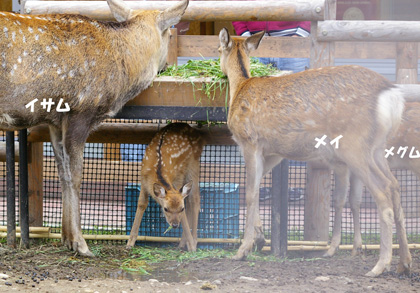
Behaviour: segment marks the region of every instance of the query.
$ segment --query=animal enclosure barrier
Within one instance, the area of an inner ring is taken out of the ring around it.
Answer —
[[[310,1],[306,2],[286,1],[268,1],[263,4],[265,9],[261,9],[259,2],[237,2],[197,1],[192,3],[183,20],[246,20],[250,19],[269,20],[281,18],[285,20],[312,20],[312,38],[265,38],[255,56],[260,57],[311,57],[311,67],[334,65],[334,58],[372,58],[397,60],[397,83],[417,83],[417,64],[419,57],[418,43],[420,39],[420,33],[417,28],[418,22],[387,22],[385,26],[392,34],[369,34],[379,28],[381,23],[365,23],[357,29],[355,22],[335,21],[326,22],[327,19],[334,19],[335,9],[328,1]],[[144,146],[130,144],[125,137],[123,141],[116,141],[115,129],[108,128],[109,132],[103,136],[102,141],[89,145],[85,149],[84,179],[82,185],[82,223],[85,234],[100,235],[102,239],[126,239],[126,186],[139,183],[140,158],[126,159],[124,151],[131,147],[142,150]],[[321,172],[317,168],[307,175],[305,163],[292,162],[289,169],[289,211],[288,240],[327,240],[331,227],[330,185],[319,184],[322,180],[331,176],[330,172]],[[184,112],[202,114],[192,117],[198,120],[223,120],[225,101],[218,99],[211,101],[207,99],[185,99],[175,81],[168,85],[173,91],[166,91],[164,95],[158,93],[160,88],[157,81],[154,86],[127,104],[119,118],[137,118],[171,119],[186,119],[188,115],[180,115],[175,107],[181,107]],[[32,194],[38,195],[34,210],[42,211],[42,217],[37,217],[35,226],[51,227],[51,232],[60,233],[61,195],[52,152],[43,142],[48,141],[44,130],[30,133],[38,137],[30,141],[30,156],[38,152],[38,156],[32,157],[32,164],[39,164],[32,171],[32,176],[42,174],[41,184],[31,184]],[[238,184],[239,198],[239,238],[243,230],[244,222],[244,167],[240,153],[228,138],[224,137],[214,144],[206,146],[202,159],[201,175],[203,183],[221,183]],[[99,19],[109,19],[110,15],[103,3],[60,1],[27,1],[23,12],[33,14],[61,12],[84,13]],[[178,36],[174,34],[168,56],[171,63],[176,62],[176,57],[213,57],[217,56],[218,41],[216,36]],[[409,242],[419,243],[419,221],[418,180],[409,172],[396,170],[401,186]],[[379,230],[375,205],[365,193],[362,209],[362,219],[364,242],[370,244],[379,243]],[[263,224],[267,239],[271,237],[271,203],[273,199],[270,174],[264,179],[260,189],[260,206]],[[5,226],[5,164],[0,162],[0,220]],[[344,212],[342,235],[344,244],[352,244],[352,227],[349,209]],[[305,227],[304,217],[317,224],[317,230],[311,231]],[[117,133],[127,137],[134,135],[121,124]],[[131,2],[130,5],[155,5],[148,2]],[[316,214],[328,214],[326,221],[316,218]],[[315,178],[311,186],[305,185],[309,176]],[[338,33],[336,27],[347,27],[346,32]],[[203,13],[214,9],[214,13]],[[156,5],[168,5],[163,2]]]
[[[84,153],[85,161],[83,173],[81,213],[83,230],[85,235],[97,235],[97,239],[113,240],[122,245],[126,242],[131,226],[137,204],[142,155],[146,147],[146,144],[102,144],[97,143],[86,145]],[[245,167],[237,145],[207,145],[202,153],[200,178],[202,217],[198,227],[200,239],[219,239],[218,243],[202,243],[199,247],[206,248],[221,247],[230,247],[239,241],[223,241],[239,239],[245,223]],[[60,188],[53,153],[49,143],[44,143],[43,176],[44,199],[43,204],[43,227],[50,227],[50,233],[60,233],[62,205]],[[289,206],[288,241],[304,240],[304,222],[306,183],[306,164],[302,162],[292,161],[289,168],[289,188],[288,192]],[[406,225],[410,243],[420,243],[420,199],[416,196],[420,191],[420,182],[411,172],[403,170],[394,170],[401,185],[403,205],[406,216]],[[160,238],[180,237],[180,232],[174,229],[164,235],[167,225],[157,204],[151,198],[143,220],[140,236],[159,237],[146,244],[168,241]],[[375,204],[365,191],[361,213],[362,229],[364,244],[379,244],[379,225]],[[264,179],[260,187],[260,208],[266,238],[270,240],[271,230],[272,177],[270,172]],[[0,161],[0,226],[6,226],[6,202],[5,163]],[[343,216],[342,231],[343,245],[352,245],[353,229],[350,209],[346,206]],[[329,214],[329,229],[331,232],[333,221],[333,209]],[[224,217],[219,222],[211,217]],[[220,185],[227,185],[228,188],[221,189]],[[4,142],[4,135],[0,140]]]

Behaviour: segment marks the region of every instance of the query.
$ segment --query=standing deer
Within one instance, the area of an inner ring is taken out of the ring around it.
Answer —
[[[179,22],[188,5],[188,0],[183,0],[164,11],[140,11],[132,10],[121,0],[107,0],[111,11],[118,22],[105,22],[93,20],[79,15],[40,15],[34,16],[0,12],[0,129],[12,130],[34,126],[43,123],[48,123],[62,190],[63,205],[62,226],[62,243],[82,255],[93,256],[82,235],[80,217],[80,186],[82,177],[83,155],[84,144],[90,131],[105,118],[112,116],[120,110],[124,104],[150,85],[157,72],[164,67],[167,54],[170,34],[169,28]]]
[[[334,255],[341,241],[341,229],[342,211],[345,204],[349,185],[350,183],[349,203],[353,215],[354,235],[352,255],[354,256],[360,253],[362,249],[362,242],[360,220],[360,208],[363,190],[363,183],[355,174],[351,173],[350,178],[335,176],[335,187],[333,197],[333,204],[335,212],[332,238],[330,247],[324,255],[326,257]],[[394,155],[388,157],[389,167],[397,169],[408,169],[414,172],[419,179],[420,177],[420,158],[410,158],[409,154],[414,146],[417,150],[420,146],[419,132],[420,122],[420,103],[413,103],[407,103],[403,115],[402,122],[396,134],[388,140],[387,149],[395,148]],[[397,152],[400,147],[404,148],[408,147],[402,158],[402,153],[398,154]]]
[[[400,260],[398,272],[410,271],[411,257],[408,247],[404,224],[404,216],[401,207],[398,182],[392,174],[384,157],[384,153],[386,138],[395,125],[399,125],[404,106],[404,95],[417,93],[416,98],[420,99],[420,91],[394,86],[381,75],[359,66],[342,66],[307,70],[303,72],[277,77],[250,77],[249,64],[249,52],[257,49],[265,32],[259,33],[247,38],[230,37],[227,29],[222,29],[219,35],[221,68],[229,80],[230,95],[228,119],[228,126],[236,143],[240,146],[246,165],[246,196],[247,210],[244,239],[234,259],[244,259],[251,250],[255,241],[256,247],[262,247],[264,238],[259,213],[258,188],[262,177],[284,158],[303,161],[320,160],[333,168],[339,174],[346,174],[348,169],[362,178],[377,203],[381,226],[381,245],[379,261],[366,276],[377,276],[390,267],[392,256],[392,223],[395,218],[400,248]],[[320,138],[326,135],[325,145],[316,148],[316,140]],[[340,136],[339,147],[330,146],[329,141]]]
[[[132,248],[136,240],[143,215],[148,204],[148,196],[151,195],[156,202],[161,206],[167,222],[170,226],[177,228],[181,222],[183,229],[180,245],[181,249],[186,245],[189,251],[195,251],[197,244],[197,229],[200,204],[199,178],[200,168],[200,158],[204,143],[200,133],[185,123],[174,123],[165,127],[156,134],[146,149],[144,158],[142,162],[141,177],[141,189],[136,213],[129,239],[127,243],[127,248]],[[187,205],[183,205],[185,197]],[[192,230],[191,235],[190,226]]]

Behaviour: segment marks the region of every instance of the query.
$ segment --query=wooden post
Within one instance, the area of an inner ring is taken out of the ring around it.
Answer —
[[[177,30],[176,28],[172,28],[170,29],[171,33],[171,37],[170,38],[168,51],[167,60],[168,65],[175,65],[177,64],[178,50],[178,39]]]
[[[328,241],[329,235],[329,223],[331,184],[331,176],[329,168],[312,163],[308,163],[308,167],[307,196],[305,200],[304,238],[304,240],[323,241]],[[311,68],[317,68],[334,64],[334,58],[335,44],[332,42],[319,42],[317,39],[318,23],[313,21],[311,24]],[[335,19],[336,13],[336,0],[326,0],[325,19]],[[318,254],[319,252],[314,252]]]
[[[0,11],[12,11],[12,0],[2,0],[0,3]]]
[[[28,190],[29,212],[29,226],[34,227],[39,227],[43,226],[43,142],[34,142],[28,144]]]
[[[397,53],[396,58],[396,83],[401,84],[416,84],[418,77],[418,43],[410,42],[402,42],[396,44],[396,49]],[[420,202],[416,205],[407,205],[404,201],[405,197],[401,197],[404,211],[406,217],[411,217],[415,216],[420,209]]]
[[[417,84],[418,66],[418,62],[417,64],[418,56],[418,43],[414,42],[402,42],[396,44],[397,48],[396,65],[396,83],[401,84]]]

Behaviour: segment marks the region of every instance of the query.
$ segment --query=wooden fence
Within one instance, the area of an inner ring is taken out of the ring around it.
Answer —
[[[365,58],[380,59],[396,59],[396,83],[417,83],[417,68],[420,55],[419,45],[420,39],[420,22],[409,21],[336,21],[336,5],[334,0],[321,0],[305,1],[282,0],[253,2],[231,1],[191,1],[182,21],[186,21],[282,20],[304,20],[311,21],[311,36],[307,38],[277,37],[265,37],[259,49],[253,55],[257,57],[309,57],[312,68],[334,65],[335,58],[361,59]],[[305,202],[305,240],[322,241],[328,240],[328,218],[330,207],[330,171],[323,166],[308,164],[308,175],[307,196]],[[169,81],[169,87],[174,89],[168,94],[162,95],[159,91],[160,82],[155,82],[153,86],[128,103],[132,107],[146,106],[170,108],[176,106],[212,109],[216,107],[222,108],[226,105],[224,100],[197,99],[190,94],[191,90],[183,88],[189,86],[189,82]],[[50,141],[45,127],[40,126],[33,129],[28,136],[29,148],[29,201],[31,226],[42,226],[42,183],[43,147],[42,141]],[[27,0],[22,11],[27,14],[68,13],[82,14],[98,19],[107,20],[112,18],[106,3],[102,1],[36,1]],[[176,63],[177,57],[218,57],[218,36],[198,36],[176,35],[176,30],[173,30],[168,59],[168,63]],[[157,129],[155,126],[117,124],[103,125],[88,138],[90,142],[146,143]],[[131,1],[127,3],[134,9],[163,9],[170,6],[174,2],[158,1]],[[211,144],[232,144],[228,130],[222,127],[212,135]]]

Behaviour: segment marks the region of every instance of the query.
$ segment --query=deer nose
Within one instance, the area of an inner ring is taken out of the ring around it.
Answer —
[[[178,228],[179,224],[180,223],[172,223],[172,227],[174,228]]]

